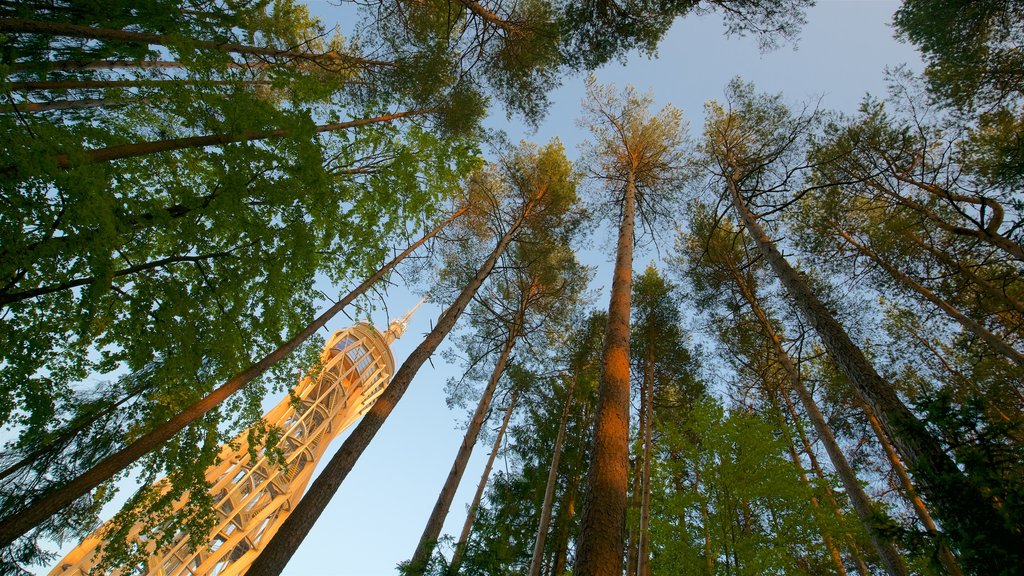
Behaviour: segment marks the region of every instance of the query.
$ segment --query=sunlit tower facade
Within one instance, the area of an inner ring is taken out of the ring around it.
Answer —
[[[394,321],[384,333],[367,323],[359,323],[334,333],[321,354],[321,369],[316,378],[305,376],[293,391],[293,397],[286,397],[264,416],[265,422],[280,429],[282,437],[278,445],[284,456],[284,464],[269,461],[262,449],[256,451],[256,460],[250,457],[246,431],[222,447],[218,463],[206,471],[218,520],[206,546],[201,545],[191,552],[187,537],[179,533],[170,549],[147,560],[146,574],[158,576],[184,576],[197,575],[238,576],[244,574],[266,544],[275,534],[300,499],[329,443],[370,408],[388,384],[394,372],[394,359],[389,345],[404,334],[411,311],[402,320]],[[85,576],[98,562],[105,525],[95,531],[73,550],[50,572],[50,576]]]

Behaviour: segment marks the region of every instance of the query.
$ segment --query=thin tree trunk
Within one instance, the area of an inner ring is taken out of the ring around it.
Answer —
[[[578,541],[574,573],[583,576],[619,576],[622,572],[628,477],[630,384],[629,346],[633,240],[636,191],[634,175],[631,171],[626,184],[619,233],[602,362],[601,379],[592,448],[592,458],[586,486],[580,534]]]
[[[583,480],[583,471],[586,455],[583,451],[579,450],[574,471],[571,475],[571,480],[559,509],[562,522],[559,537],[557,558],[554,570],[554,576],[564,576],[568,567],[568,551],[572,528],[572,524],[575,517],[577,500],[580,485]],[[587,427],[583,424],[591,421],[590,406],[589,402],[583,402],[577,422],[577,429],[581,432],[576,439],[576,444],[581,446],[586,434]]]
[[[420,575],[424,574],[457,490],[490,408],[493,397],[519,335],[523,319],[524,310],[521,306],[515,318],[510,324],[503,346],[462,441],[445,482],[440,492],[411,559],[403,572],[407,575]]]
[[[334,316],[378,281],[416,249],[466,212],[466,208],[461,208],[445,221],[412,244],[294,336],[254,364],[234,376],[224,384],[157,427],[58,487],[27,503],[25,507],[0,521],[0,549],[4,547],[62,509],[129,466],[137,460],[160,446],[181,430],[205,414],[235,392],[262,374],[289,354]]]
[[[628,503],[626,519],[627,524],[626,533],[626,576],[637,576],[637,568],[639,556],[639,528],[637,524],[629,521],[629,510],[639,510],[639,501],[642,489],[642,458],[638,455],[633,464],[631,472],[631,486]],[[638,434],[642,437],[643,431],[646,427],[646,410],[641,406],[639,417],[639,425]],[[645,396],[641,395],[641,402],[645,402]]]
[[[203,40],[192,38],[180,39],[165,35],[95,27],[66,23],[40,21],[12,18],[0,18],[0,33],[25,33],[155,45],[174,46],[185,44],[192,48],[200,48],[230,53],[250,55],[274,58],[311,60],[322,63],[331,63],[354,68],[373,66],[390,65],[389,63],[345,55],[335,52],[316,54],[293,50],[243,45],[226,42]]]
[[[801,441],[804,453],[808,456],[811,467],[817,477],[822,483],[823,490],[834,516],[841,522],[843,521],[843,512],[830,485],[830,480],[821,467],[812,445],[805,431],[798,414],[791,400],[787,394],[780,394],[794,423],[794,427]],[[858,572],[862,576],[872,576],[864,561],[856,541],[851,533],[845,532],[844,537]]]
[[[955,273],[961,274],[969,281],[975,284],[987,295],[991,298],[1001,302],[1015,311],[1019,314],[1024,315],[1024,303],[1008,295],[1004,290],[997,287],[986,279],[979,276],[972,271],[970,266],[964,265],[957,261],[944,251],[938,249],[922,240],[915,235],[910,235],[913,243],[927,251],[939,262]]]
[[[637,576],[649,576],[650,568],[649,564],[650,556],[649,534],[650,514],[651,482],[651,460],[653,452],[653,434],[654,362],[654,332],[650,329],[649,334],[647,364],[644,377],[643,396],[644,423],[643,436],[643,461],[641,471],[641,497],[638,561],[637,566]]]
[[[494,463],[512,415],[517,399],[517,393],[513,391],[501,425],[498,430],[489,456],[468,511],[459,540],[455,548],[449,567],[449,576],[457,576],[459,568],[467,546],[476,515]]]
[[[20,301],[91,284],[96,281],[96,277],[85,277],[65,282],[12,293],[0,294],[0,308]],[[116,271],[110,277],[116,278],[162,267],[171,264],[183,262],[198,262],[229,255],[231,251],[226,251],[194,256],[171,256],[140,264]]]
[[[704,544],[704,564],[705,576],[710,576],[714,574],[714,558],[712,557],[710,527],[708,526],[709,520],[709,513],[706,499],[702,497],[699,490],[700,482],[700,470],[698,461],[695,458],[694,467],[694,484],[693,489],[695,495],[700,502],[701,515]],[[700,458],[698,453],[697,458]]]
[[[539,576],[544,549],[551,516],[563,443],[575,389],[576,380],[573,378],[567,390],[566,402],[563,408],[553,450],[537,532],[534,545],[533,554],[529,571],[529,576]]]
[[[816,296],[804,278],[790,266],[746,206],[737,187],[741,173],[730,160],[733,171],[726,179],[732,201],[748,232],[785,287],[791,299],[815,330],[842,373],[848,378],[858,395],[878,416],[883,428],[920,482],[922,491],[954,528],[956,539],[962,550],[972,550],[971,559],[975,570],[988,573],[1011,572],[1024,562],[1024,538],[996,519],[1005,517],[1003,512],[970,481],[964,475],[922,423],[903,403],[889,384],[885,382],[828,309]],[[984,552],[976,547],[979,542],[985,542]]]
[[[873,510],[870,500],[861,487],[855,473],[842,452],[831,430],[806,387],[794,363],[783,347],[781,337],[776,331],[771,321],[761,306],[753,289],[742,277],[734,264],[729,261],[728,266],[735,283],[757,318],[765,334],[771,342],[776,357],[784,371],[790,386],[797,394],[848,494],[852,505],[866,529],[888,573],[892,576],[907,576],[909,573],[897,549],[879,533],[873,520]]]
[[[824,525],[821,515],[821,507],[808,478],[792,439],[792,434],[785,422],[785,418],[779,409],[776,399],[772,397],[772,402],[778,415],[781,430],[786,440],[786,444],[791,460],[798,471],[801,481],[811,494],[810,502],[814,513],[815,520],[818,525],[825,545],[837,573],[843,576],[847,574],[841,555],[830,534]]]
[[[846,231],[839,227],[835,227],[836,232],[851,245],[906,287],[912,290],[933,304],[962,326],[966,330],[988,344],[991,348],[1009,359],[1018,365],[1024,367],[1024,355],[1013,348],[978,322],[968,317],[929,289],[909,276],[881,257],[868,246],[860,243]]]
[[[327,505],[358,459],[404,394],[418,370],[430,357],[446,336],[492,270],[529,215],[543,191],[539,191],[524,207],[522,212],[500,239],[494,249],[453,303],[438,319],[437,324],[420,345],[413,351],[385,389],[316,479],[272,540],[268,543],[247,572],[247,576],[278,576]]]
[[[936,525],[923,501],[920,497],[898,455],[888,440],[877,418],[866,406],[861,406],[874,432],[903,488],[905,497],[911,502],[916,514],[928,533],[938,545],[937,551],[939,560],[950,576],[962,576],[962,571],[954,555],[941,539]]]
[[[223,133],[119,145],[85,151],[84,155],[89,162],[103,162],[169,151],[267,139],[275,137],[285,137],[295,132],[293,129],[282,129],[259,131],[247,131],[239,133]],[[313,129],[315,133],[334,132],[367,125],[390,122],[398,119],[426,114],[422,111],[406,111],[369,118],[362,118],[344,122],[320,125]],[[59,168],[71,168],[75,163],[69,156],[64,154],[54,157]]]

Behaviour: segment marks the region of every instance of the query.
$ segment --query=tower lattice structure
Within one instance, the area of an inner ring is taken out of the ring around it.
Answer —
[[[359,323],[334,333],[321,354],[322,368],[316,378],[305,376],[290,396],[285,398],[264,416],[265,422],[281,429],[282,437],[278,445],[284,456],[284,463],[270,461],[262,449],[255,451],[255,460],[250,454],[247,431],[222,447],[217,463],[206,471],[218,523],[211,533],[207,545],[190,546],[185,534],[177,534],[170,548],[150,556],[144,573],[156,576],[238,576],[244,574],[299,501],[330,441],[366,412],[384,390],[394,372],[394,359],[389,345],[405,331],[410,312],[402,320],[394,321],[384,334],[368,323]],[[85,576],[99,563],[105,525],[96,530],[74,549],[51,571],[49,576]],[[130,535],[146,546],[138,525]],[[175,511],[185,503],[175,502]]]

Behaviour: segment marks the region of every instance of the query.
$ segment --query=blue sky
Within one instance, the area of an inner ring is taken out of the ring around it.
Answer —
[[[754,83],[760,91],[783,92],[790,103],[820,98],[822,107],[853,112],[866,93],[885,93],[884,68],[907,63],[917,70],[922,65],[914,49],[893,39],[889,22],[899,3],[881,0],[824,0],[811,10],[797,46],[788,46],[762,54],[753,38],[726,38],[720,21],[714,16],[689,17],[676,23],[662,43],[656,60],[632,55],[625,64],[609,65],[595,73],[600,83],[628,84],[652,93],[658,107],[670,102],[683,111],[693,136],[698,136],[703,122],[702,107],[706,100],[721,98],[727,81],[737,76]],[[395,564],[410,557],[461,440],[465,411],[447,409],[443,392],[447,379],[458,375],[457,367],[447,365],[439,353],[421,370],[409,390],[358,463],[284,572],[288,576],[346,575],[371,576],[395,574]],[[567,78],[551,96],[552,105],[546,118],[534,134],[524,132],[520,122],[506,120],[503,111],[495,110],[487,126],[506,130],[513,142],[524,138],[541,144],[558,136],[572,159],[587,134],[575,125],[583,93],[583,77]],[[458,533],[489,448],[478,444],[445,526],[445,533]],[[428,303],[413,317],[407,334],[393,346],[398,365],[415,346],[441,310]],[[583,253],[586,263],[597,267],[593,288],[597,294],[595,306],[606,307],[605,280],[610,277],[610,244],[599,240],[594,248]],[[313,13],[330,25],[351,26],[339,20],[351,13],[322,0],[310,2]],[[393,287],[388,308],[397,317],[412,307],[422,295]],[[656,255],[651,251],[637,253],[634,268],[641,271]],[[342,316],[328,326],[324,336],[350,322]],[[385,328],[388,321],[380,311],[372,317],[378,327]],[[339,437],[329,447],[325,462],[342,443]],[[324,293],[336,294],[342,289],[323,286]],[[267,400],[268,407],[278,402],[276,398]],[[500,458],[495,469],[505,466]]]

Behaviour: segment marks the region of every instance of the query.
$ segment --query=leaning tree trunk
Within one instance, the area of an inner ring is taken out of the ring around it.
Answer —
[[[439,317],[436,325],[418,347],[411,353],[385,389],[316,479],[290,515],[251,566],[246,576],[278,576],[321,514],[356,462],[406,391],[423,363],[427,361],[453,327],[524,223],[542,193],[541,190],[527,205],[501,238],[494,249],[456,299]]]
[[[529,576],[540,576],[544,549],[551,516],[563,442],[573,400],[576,382],[574,377],[567,390],[567,395],[560,419],[558,431],[556,435],[540,516],[529,572]]]
[[[462,529],[459,540],[455,547],[448,571],[451,576],[457,576],[459,568],[466,550],[475,518],[495,460],[498,453],[517,401],[517,393],[513,391],[501,425],[498,430],[489,456],[472,501],[467,512],[467,516]]]
[[[235,392],[262,374],[289,354],[339,312],[378,281],[416,249],[466,212],[466,208],[462,208],[441,224],[416,241],[289,340],[251,366],[235,375],[224,384],[154,429],[60,486],[27,503],[25,507],[0,521],[0,548],[3,548],[77,499],[109,479],[167,441],[178,432],[201,417]]]
[[[952,272],[963,275],[968,281],[978,286],[982,292],[994,300],[1000,302],[1016,311],[1018,315],[1024,315],[1024,303],[1011,296],[988,280],[974,273],[969,266],[960,263],[943,250],[937,248],[914,235],[910,235],[913,243],[928,252],[939,262]]]
[[[490,408],[492,400],[498,384],[503,375],[522,326],[524,311],[521,306],[509,327],[503,346],[459,448],[448,475],[425,526],[413,555],[403,572],[407,575],[421,575],[425,572],[453,500]]]
[[[731,261],[727,265],[733,279],[744,298],[750,306],[763,330],[770,341],[777,360],[783,369],[791,388],[796,392],[848,494],[853,507],[869,535],[873,544],[890,576],[907,576],[909,573],[897,549],[879,533],[874,521],[874,515],[870,500],[861,487],[856,475],[839,446],[829,426],[818,408],[814,399],[805,386],[793,361],[783,347],[781,338],[759,302],[752,286],[743,279],[735,265]]]
[[[929,289],[881,257],[868,246],[859,242],[843,229],[836,227],[836,232],[852,246],[865,255],[873,262],[888,273],[901,284],[915,292],[933,304],[958,323],[965,329],[989,345],[992,349],[1014,362],[1019,366],[1024,367],[1024,354],[1018,351],[978,322],[968,317]]]
[[[937,554],[939,562],[943,565],[949,576],[962,576],[962,571],[953,553],[941,539],[938,529],[924,502],[920,497],[898,455],[893,448],[881,427],[877,418],[867,407],[862,405],[864,411],[875,435],[881,445],[892,468],[903,488],[905,497],[911,502],[916,514],[930,536],[937,545]]]
[[[733,203],[747,231],[782,283],[793,302],[815,330],[842,373],[847,377],[859,397],[870,406],[879,418],[883,428],[918,479],[923,492],[934,505],[962,550],[971,552],[971,561],[977,571],[987,573],[1011,573],[1024,562],[1024,538],[998,519],[1004,518],[1004,513],[964,475],[922,423],[903,403],[888,383],[884,381],[825,305],[818,298],[802,275],[790,266],[747,207],[737,186],[742,174],[731,161],[733,172],[726,177],[726,184]]]
[[[587,481],[574,572],[583,576],[619,576],[622,571],[628,476],[630,386],[629,348],[633,237],[636,194],[634,175],[631,171],[626,184],[619,233],[602,362],[601,379],[594,429],[591,464]]]
[[[837,574],[841,576],[846,576],[847,574],[842,557],[828,529],[823,521],[821,506],[807,475],[793,441],[792,434],[785,422],[785,418],[778,406],[775,398],[771,398],[779,419],[780,432],[784,435],[790,458],[797,470],[802,483],[811,495],[810,500],[815,522],[817,524],[823,540]],[[771,393],[766,391],[766,395]]]

